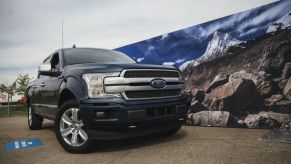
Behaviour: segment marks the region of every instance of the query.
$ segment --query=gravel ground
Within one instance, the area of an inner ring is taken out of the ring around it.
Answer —
[[[146,163],[150,164],[159,163],[163,163],[167,164],[174,163],[208,163],[265,163],[276,163],[281,164],[286,163],[290,163],[291,159],[291,145],[286,143],[266,142],[257,140],[259,137],[269,132],[269,130],[247,129],[218,128],[204,127],[195,127],[185,126],[176,134],[170,137],[164,138],[152,136],[135,138],[115,141],[96,142],[96,146],[95,151],[89,154],[70,154],[63,150],[56,140],[53,129],[53,122],[45,121],[44,126],[42,130],[32,131],[28,129],[25,117],[11,117],[7,118],[0,118],[0,143],[2,148],[0,150],[0,164],[13,163],[23,163],[27,164],[40,163],[44,164],[49,163],[67,164],[80,163],[123,163],[127,164],[134,163]],[[39,138],[43,141],[44,146],[19,150],[11,152],[4,152],[4,143],[8,141],[22,139],[31,139],[34,138]]]

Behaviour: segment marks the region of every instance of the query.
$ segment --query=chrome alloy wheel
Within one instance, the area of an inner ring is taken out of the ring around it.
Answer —
[[[30,106],[28,110],[30,110],[28,112],[28,116],[29,126],[33,125],[32,124],[32,110]]]
[[[60,123],[60,131],[61,135],[65,142],[71,146],[76,147],[83,145],[88,139],[88,136],[85,130],[84,129],[84,125],[81,118],[80,113],[80,109],[78,108],[70,108],[64,112],[61,118]]]

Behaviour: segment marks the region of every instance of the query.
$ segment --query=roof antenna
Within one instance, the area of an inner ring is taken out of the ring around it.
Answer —
[[[63,31],[63,18],[62,20],[62,50],[63,48],[64,43],[63,36],[64,38]]]
[[[72,48],[76,48],[76,47],[75,43],[72,47]]]

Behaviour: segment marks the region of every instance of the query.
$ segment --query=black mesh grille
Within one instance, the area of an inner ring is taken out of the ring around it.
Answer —
[[[135,70],[133,71],[126,71],[124,75],[124,78],[139,78],[156,77],[168,77],[172,78],[179,77],[179,73],[175,71],[157,71],[151,70],[153,71],[149,70],[145,71],[141,70],[142,71]]]
[[[181,92],[181,89],[174,89],[170,90],[152,90],[130,91],[126,91],[125,94],[128,98],[133,98],[131,99],[138,98],[149,98],[162,97],[179,96]]]
[[[158,117],[165,116],[174,115],[176,113],[175,106],[167,106],[163,107],[149,108],[146,109],[146,116],[147,118]]]

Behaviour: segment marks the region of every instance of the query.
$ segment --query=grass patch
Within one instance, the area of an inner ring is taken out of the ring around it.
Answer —
[[[27,114],[27,109],[25,104],[24,106],[22,105],[20,106],[10,106],[10,116],[26,116]],[[0,117],[3,117],[8,116],[8,107],[0,107]]]

